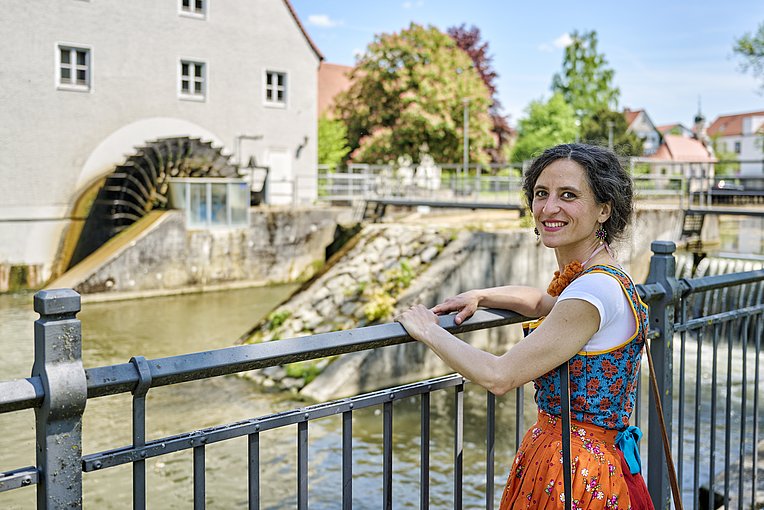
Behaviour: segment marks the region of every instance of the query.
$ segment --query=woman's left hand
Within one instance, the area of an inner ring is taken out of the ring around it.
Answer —
[[[418,304],[413,306],[396,317],[395,320],[403,326],[411,337],[422,342],[426,339],[428,327],[434,324],[438,325],[438,316],[422,304]]]

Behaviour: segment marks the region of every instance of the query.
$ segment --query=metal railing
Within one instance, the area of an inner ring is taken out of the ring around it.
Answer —
[[[317,197],[319,201],[346,202],[379,198],[402,197],[427,200],[499,202],[524,204],[521,187],[523,170],[525,165],[488,165],[472,164],[465,168],[458,164],[435,164],[399,166],[385,165],[351,164],[344,168],[319,165],[317,173]],[[760,173],[764,161],[679,161],[632,157],[622,161],[634,180],[635,195],[638,199],[678,204],[681,209],[694,204],[701,206],[722,203],[761,204],[764,200],[764,174]]]
[[[80,297],[72,289],[41,291],[35,295],[35,359],[31,378],[0,382],[0,414],[34,408],[36,417],[37,465],[0,473],[0,492],[36,485],[38,508],[81,508],[83,474],[120,465],[133,464],[133,508],[146,508],[146,459],[191,449],[193,460],[193,507],[205,508],[205,453],[208,445],[238,437],[248,437],[248,508],[260,507],[260,432],[297,424],[297,508],[308,508],[308,422],[327,416],[342,414],[342,484],[337,490],[344,508],[352,508],[353,487],[352,412],[371,406],[383,407],[383,507],[393,507],[393,401],[420,395],[420,507],[429,508],[429,475],[430,393],[454,389],[454,508],[462,508],[464,379],[457,374],[182,434],[146,441],[145,397],[152,388],[299,361],[411,342],[401,325],[395,323],[150,360],[135,356],[127,363],[84,370],[81,357]],[[759,399],[764,270],[692,279],[675,279],[674,243],[655,241],[648,283],[638,286],[639,294],[649,303],[652,349],[669,436],[674,438],[675,457],[688,507],[699,508],[699,490],[704,472],[710,499],[721,486],[726,503],[734,501],[738,508],[755,503],[758,472],[756,449],[762,415]],[[132,444],[83,456],[81,430],[86,400],[126,392],[133,394]],[[647,412],[647,484],[656,508],[670,508],[668,482],[654,401],[645,409],[638,397],[634,423],[641,425]],[[441,324],[453,334],[516,323],[526,319],[507,311],[479,310],[470,320],[457,327],[452,316],[440,317]],[[485,508],[494,509],[495,396],[487,393]],[[523,388],[516,391],[516,445],[525,429],[523,421]],[[711,385],[698,384],[703,372],[702,357],[710,349],[713,362]],[[717,420],[723,407],[725,424],[723,446],[717,445]],[[726,371],[718,368],[720,346],[726,346]],[[695,361],[695,387],[691,385],[689,361]],[[687,345],[697,344],[695,360],[687,354]],[[736,367],[742,366],[743,382],[735,381]],[[694,471],[690,477],[685,463],[691,463]],[[725,395],[722,406],[717,395],[723,390]],[[711,435],[703,431],[708,421]],[[672,371],[678,361],[679,372]]]

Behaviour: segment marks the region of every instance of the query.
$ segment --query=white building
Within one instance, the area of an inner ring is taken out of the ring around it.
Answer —
[[[745,113],[718,116],[707,129],[708,136],[715,139],[718,149],[723,152],[734,153],[740,163],[739,175],[746,177],[764,177],[764,110]]]
[[[314,199],[317,150],[317,70],[322,56],[302,27],[288,0],[133,0],[129,2],[107,2],[91,0],[40,0],[6,2],[0,21],[0,39],[7,59],[0,79],[0,290],[14,268],[24,268],[32,287],[48,280],[80,198],[147,142],[166,137],[191,137],[210,143],[231,157],[231,163],[254,161],[270,167],[270,203],[310,202]]]
[[[624,114],[627,124],[627,132],[633,132],[643,140],[643,155],[649,156],[655,153],[661,144],[661,135],[645,110],[631,110],[625,107]]]

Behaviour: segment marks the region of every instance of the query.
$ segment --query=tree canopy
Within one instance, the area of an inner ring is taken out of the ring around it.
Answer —
[[[745,72],[750,70],[754,76],[762,80],[760,85],[764,92],[764,22],[762,22],[755,33],[747,33],[741,38],[736,40],[733,50],[736,54],[743,58],[741,66],[743,71]]]
[[[580,132],[580,139],[584,142],[608,147],[612,127],[613,147],[616,152],[623,156],[641,156],[643,151],[643,140],[633,133],[627,131],[628,127],[626,119],[623,113],[606,109],[594,112],[582,120]]]
[[[620,90],[612,84],[615,71],[607,67],[607,62],[603,54],[598,53],[597,48],[598,41],[596,31],[592,31],[581,33],[574,31],[571,35],[572,43],[566,47],[563,62],[562,71],[554,75],[552,83],[552,91],[560,93],[571,107],[579,118],[583,119],[603,110],[615,110],[617,106]]]
[[[468,54],[460,49],[452,38],[433,27],[425,27],[412,23],[408,28],[398,33],[377,35],[360,57],[350,75],[352,87],[337,96],[335,115],[347,125],[349,145],[353,162],[386,163],[406,155],[417,161],[425,152],[439,162],[455,162],[462,160],[463,122],[464,100],[468,101],[470,161],[485,163],[490,159],[486,150],[495,144],[490,132],[492,123],[489,113],[491,95]]]
[[[556,92],[546,103],[540,100],[531,102],[526,111],[528,116],[519,120],[518,125],[518,139],[513,149],[511,159],[516,162],[521,162],[535,157],[548,147],[562,143],[569,143],[576,140],[578,129],[574,110],[565,100],[562,94]]]
[[[324,115],[320,115],[318,122],[318,163],[337,167],[343,160],[350,150],[347,144],[347,130],[344,124],[340,120],[331,119]]]
[[[499,77],[492,64],[492,58],[488,52],[488,43],[482,40],[479,28],[473,26],[467,30],[465,23],[457,27],[452,27],[447,30],[448,35],[452,37],[460,48],[466,52],[472,60],[477,71],[491,94],[492,103],[490,107],[490,115],[493,122],[492,131],[496,137],[497,145],[491,152],[492,160],[501,162],[504,158],[504,146],[509,143],[511,132],[507,116],[501,113],[501,105],[497,95],[495,80]]]

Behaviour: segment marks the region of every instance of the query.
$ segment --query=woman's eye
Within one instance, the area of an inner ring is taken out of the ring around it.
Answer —
[[[534,196],[540,198],[542,198],[546,196],[546,191],[542,190],[537,190]]]
[[[576,195],[574,193],[570,192],[564,192],[562,195],[563,198],[568,199],[572,199],[576,198]]]

